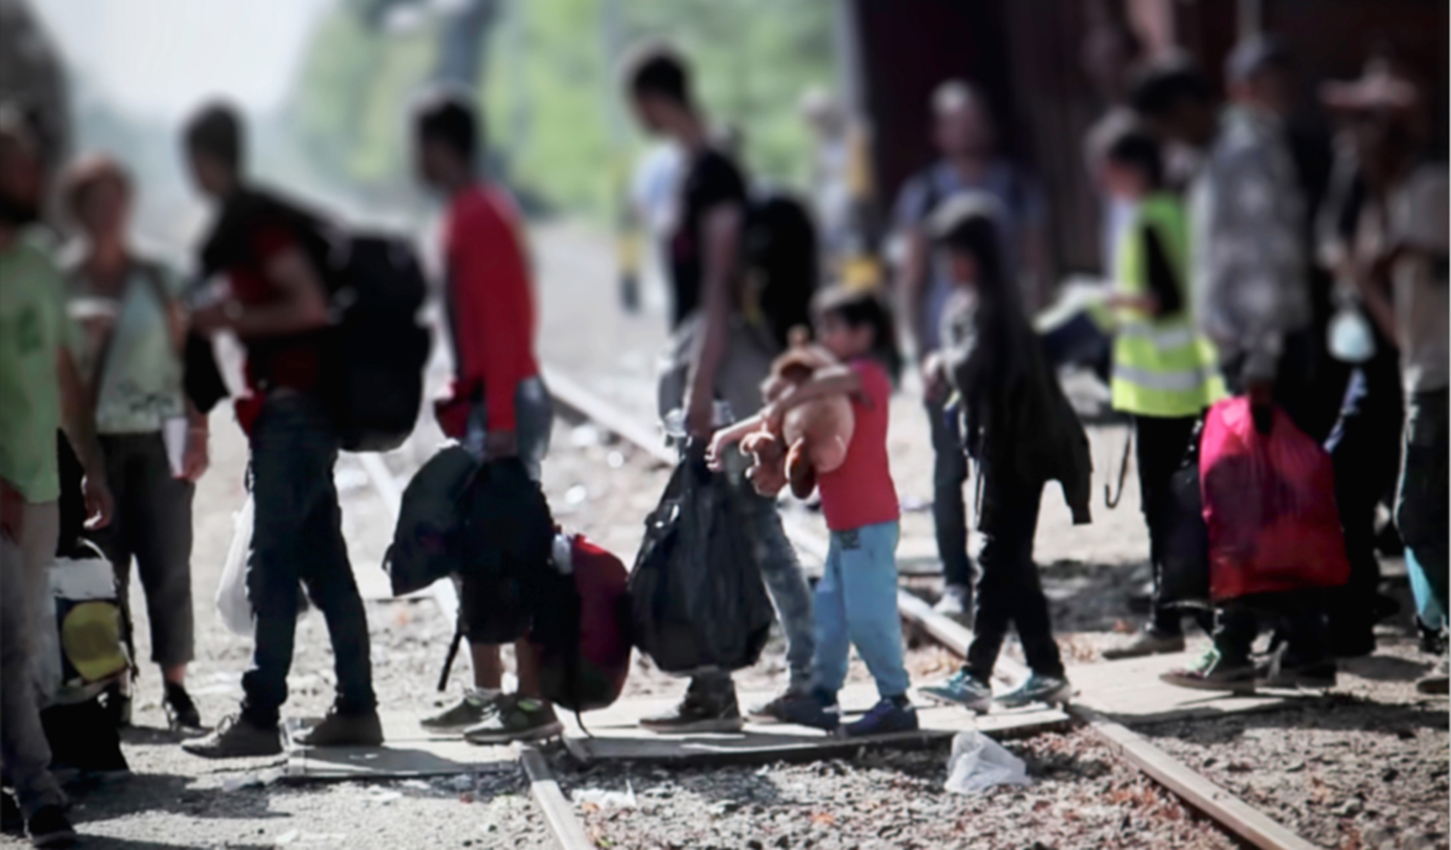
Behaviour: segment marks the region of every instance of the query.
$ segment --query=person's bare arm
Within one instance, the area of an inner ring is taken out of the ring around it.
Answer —
[[[712,429],[713,409],[713,390],[716,376],[726,354],[732,286],[737,269],[742,212],[738,204],[722,204],[707,210],[703,220],[704,246],[703,259],[702,302],[704,310],[703,333],[691,368],[687,400],[687,428],[696,437],[708,437]]]
[[[759,413],[714,433],[706,454],[706,460],[711,469],[718,471],[723,467],[723,453],[726,448],[741,441],[750,434],[760,430],[765,422],[764,417]]]
[[[900,302],[899,309],[903,319],[905,335],[914,348],[919,362],[925,359],[930,352],[925,349],[925,341],[928,337],[925,326],[924,293],[929,270],[930,250],[925,230],[919,225],[908,228],[904,235],[904,256],[898,276],[897,287]]]
[[[103,454],[96,435],[94,414],[86,387],[68,347],[63,345],[57,348],[57,374],[61,405],[62,427],[81,463],[85,473],[83,488],[88,518],[87,527],[98,528],[108,525],[113,513],[113,501],[108,487]]]
[[[861,395],[863,387],[860,375],[848,366],[837,366],[817,371],[810,380],[786,392],[764,410],[762,414],[772,429],[779,428],[783,417],[791,409],[813,400],[836,395]]]
[[[264,265],[264,272],[279,292],[279,298],[267,304],[244,306],[232,301],[199,310],[192,315],[192,326],[205,333],[210,333],[222,328],[229,328],[242,337],[249,338],[294,334],[325,327],[330,321],[326,293],[323,283],[312,263],[299,248],[291,248],[275,255]]]

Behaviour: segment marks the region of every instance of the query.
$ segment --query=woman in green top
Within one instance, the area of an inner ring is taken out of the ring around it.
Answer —
[[[138,258],[127,243],[131,195],[131,182],[120,164],[102,155],[78,161],[67,173],[63,199],[83,238],[81,254],[68,273],[69,310],[83,330],[78,358],[89,381],[89,397],[116,502],[116,515],[110,526],[91,535],[114,565],[125,605],[131,561],[134,557],[145,593],[152,641],[152,660],[160,666],[164,681],[164,705],[171,727],[180,731],[200,729],[199,713],[183,686],[187,665],[193,658],[194,628],[190,573],[194,484],[207,467],[207,420],[188,402],[183,389],[183,358],[186,324],[177,277],[158,264]],[[119,722],[129,720],[127,697],[115,693]]]
[[[1181,610],[1160,604],[1159,583],[1172,501],[1169,482],[1185,456],[1199,415],[1225,392],[1211,345],[1196,330],[1191,316],[1187,269],[1187,225],[1180,199],[1162,189],[1162,169],[1158,142],[1144,131],[1133,127],[1123,129],[1104,149],[1100,179],[1111,196],[1134,205],[1131,225],[1123,233],[1115,255],[1115,306],[1118,320],[1113,351],[1112,407],[1132,416],[1142,508],[1150,536],[1150,557],[1156,579],[1152,618],[1133,640],[1102,653],[1110,659],[1184,650]]]

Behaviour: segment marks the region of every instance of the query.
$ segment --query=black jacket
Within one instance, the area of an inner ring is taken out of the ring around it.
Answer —
[[[1021,308],[1012,302],[994,304],[990,298],[972,298],[965,295],[954,298],[946,322],[944,343],[948,375],[959,396],[964,448],[979,465],[984,496],[979,503],[979,527],[990,532],[1001,519],[996,516],[999,488],[1009,480],[1020,486],[1040,486],[1050,480],[1060,481],[1075,524],[1089,523],[1092,462],[1087,438]]]

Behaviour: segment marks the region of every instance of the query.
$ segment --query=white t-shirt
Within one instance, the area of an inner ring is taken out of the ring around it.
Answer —
[[[1404,382],[1406,392],[1424,392],[1446,388],[1448,384],[1448,314],[1451,310],[1445,264],[1448,251],[1448,173],[1445,165],[1427,164],[1419,167],[1390,194],[1387,213],[1387,242],[1411,249],[1391,270]]]

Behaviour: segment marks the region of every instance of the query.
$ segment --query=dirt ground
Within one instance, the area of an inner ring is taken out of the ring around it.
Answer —
[[[638,809],[579,808],[602,847],[1227,847],[1234,842],[1118,762],[1082,732],[1015,743],[1037,783],[969,799],[941,792],[948,754],[942,748],[810,765],[682,772],[561,770],[566,789],[634,790]],[[144,663],[136,698],[135,727],[124,734],[130,778],[75,790],[74,818],[89,847],[133,850],[187,847],[548,847],[551,840],[517,768],[438,781],[280,785],[276,758],[212,763],[186,755],[164,728],[158,672]],[[1342,688],[1324,700],[1242,717],[1164,724],[1143,730],[1172,753],[1326,847],[1447,847],[1447,702],[1417,698],[1410,684],[1430,666],[1415,650],[1404,617],[1384,628],[1385,651],[1372,661],[1354,662]],[[607,253],[599,241],[567,226],[535,234],[543,285],[541,357],[641,418],[652,415],[650,376],[664,335],[658,310],[627,317],[614,308]],[[1128,600],[1143,582],[1147,543],[1132,478],[1116,511],[1095,502],[1095,524],[1073,528],[1055,486],[1047,494],[1036,547],[1065,655],[1086,662],[1137,624]],[[227,410],[213,416],[213,469],[200,483],[196,503],[193,581],[198,647],[189,682],[208,724],[235,710],[251,641],[224,630],[212,603],[243,492],[245,445]],[[630,561],[669,471],[589,426],[557,421],[544,486],[559,519]],[[434,691],[451,628],[431,600],[395,601],[374,597],[368,603],[376,688],[383,711],[426,710],[455,697],[468,666],[456,666],[453,692]],[[901,562],[905,568],[935,561],[929,512],[931,456],[924,417],[910,382],[892,403],[891,461],[904,508]],[[387,595],[380,562],[393,528],[388,510],[357,459],[344,457],[337,470],[350,553],[365,596]],[[300,618],[287,714],[314,717],[327,709],[335,682],[323,618],[314,611]],[[1117,469],[1122,428],[1091,428],[1099,494]],[[950,672],[957,661],[937,647],[910,648],[909,671],[919,683]],[[627,696],[676,694],[684,685],[637,659]],[[770,688],[784,679],[780,640],[738,681],[748,689]],[[427,458],[439,438],[430,422],[404,451],[385,460],[400,476]],[[138,606],[138,651],[148,657],[144,609]],[[937,593],[937,579],[913,580],[927,594]],[[808,524],[821,518],[796,505]]]

